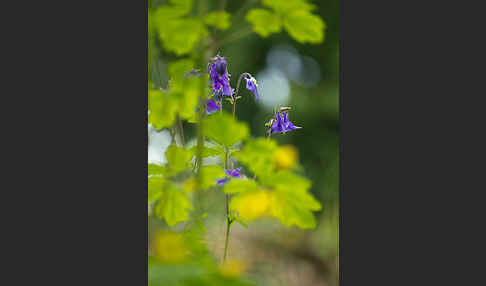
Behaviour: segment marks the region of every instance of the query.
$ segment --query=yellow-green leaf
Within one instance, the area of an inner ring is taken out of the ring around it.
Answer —
[[[284,19],[284,26],[288,33],[296,40],[301,43],[314,43],[314,44],[323,42],[324,38],[324,31],[326,26],[322,19],[318,16],[314,15],[307,11],[301,10],[296,10],[286,15]]]
[[[298,10],[311,11],[315,9],[317,7],[314,5],[307,2],[309,1],[303,0],[262,0],[263,5],[264,5],[271,8],[278,13],[284,15],[290,12]]]
[[[154,209],[156,215],[160,218],[165,220],[169,226],[173,226],[179,222],[188,220],[189,216],[189,211],[193,209],[192,204],[183,191],[176,188],[170,183],[168,183],[162,193]]]
[[[252,139],[247,141],[243,147],[241,151],[236,152],[234,155],[238,160],[248,167],[250,171],[256,174],[260,177],[268,174],[273,172],[275,168],[276,162],[274,158],[275,157],[275,153],[278,147],[274,140],[268,140],[264,138],[258,138],[256,139]]]
[[[222,167],[218,165],[205,165],[207,166],[202,166],[200,170],[201,174],[201,188],[204,189],[208,189],[216,185],[216,181],[219,179],[223,178],[225,175],[224,171]]]
[[[226,30],[230,27],[231,23],[230,22],[231,14],[228,13],[224,11],[216,11],[210,13],[205,16],[204,21],[207,25],[213,26],[221,30]]]
[[[208,32],[202,20],[197,18],[183,17],[185,18],[180,18],[166,19],[165,23],[158,27],[159,31],[159,35],[164,48],[168,51],[173,52],[177,55],[183,55],[192,52],[196,44],[204,37],[208,35]]]
[[[258,8],[250,10],[246,16],[246,20],[251,23],[254,31],[259,35],[263,37],[266,37],[273,33],[277,33],[281,31],[282,25],[282,21],[280,17],[276,14],[268,10]]]
[[[148,203],[151,203],[160,198],[161,194],[162,196],[163,189],[166,183],[166,180],[162,177],[149,177],[148,180]]]
[[[167,94],[165,94],[160,90],[152,89],[148,91],[148,102],[149,114],[148,121],[152,124],[154,128],[159,129],[169,127],[174,123],[176,117],[177,111],[178,106],[176,101],[171,97]]]
[[[269,214],[281,221],[284,225],[289,226],[295,225],[304,229],[314,228],[317,225],[312,211],[317,211],[321,209],[321,204],[307,191],[311,186],[311,182],[305,178],[288,171],[281,171],[271,176],[263,178],[262,184],[264,184],[267,188],[271,188]]]
[[[168,148],[165,155],[166,155],[167,160],[170,171],[174,174],[175,174],[184,170],[190,168],[190,162],[193,156],[193,154],[191,151],[181,147],[179,147],[175,145],[172,145],[168,147]]]
[[[212,156],[216,156],[220,155],[224,153],[224,150],[220,147],[211,147],[203,146],[203,150],[202,155],[203,158]],[[197,153],[197,145],[191,148],[191,150],[195,156]]]
[[[224,185],[223,190],[225,193],[230,194],[234,194],[244,192],[257,190],[258,189],[258,185],[257,184],[254,180],[246,179],[240,179],[232,178],[229,182]]]
[[[160,175],[164,175],[165,173],[165,166],[155,164],[151,163],[149,164],[148,165],[148,175],[151,176]]]
[[[241,141],[246,138],[249,134],[249,129],[246,123],[237,121],[231,115],[224,113],[218,113],[211,115],[205,120],[204,125],[204,132],[207,137],[212,140],[218,143],[227,147],[230,147]]]

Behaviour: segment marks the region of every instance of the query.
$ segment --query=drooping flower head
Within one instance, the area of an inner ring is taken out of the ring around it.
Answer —
[[[258,93],[257,89],[258,85],[255,78],[248,74],[248,75],[245,76],[246,84],[246,88],[252,92],[254,94],[256,99],[258,99]]]
[[[210,78],[213,90],[213,94],[216,94],[221,91],[224,95],[231,96],[234,90],[230,86],[229,79],[230,75],[227,70],[227,63],[225,58],[218,55],[212,59],[212,63],[208,67],[208,71]]]
[[[206,114],[211,114],[221,109],[221,106],[211,99],[209,99],[207,103]]]
[[[238,172],[240,172],[242,168],[235,168],[237,169],[233,169],[225,170],[225,174],[229,177],[227,177],[220,179],[217,180],[217,184],[220,186],[222,186],[227,183],[230,179],[230,177],[231,177],[236,178],[241,178],[243,175]]]
[[[284,112],[283,112],[282,116],[280,112],[276,112],[276,117],[271,127],[271,132],[274,133],[285,133],[289,131],[302,128],[294,125],[289,121],[288,116],[288,111]]]

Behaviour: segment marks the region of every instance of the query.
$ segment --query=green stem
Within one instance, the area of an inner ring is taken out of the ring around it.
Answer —
[[[231,224],[229,217],[227,219],[227,224],[225,240],[225,246],[224,251],[223,264],[226,261],[228,245],[229,241],[229,236]],[[227,196],[227,202],[228,200],[228,194]]]
[[[185,145],[184,132],[181,118],[178,115],[177,118],[179,128],[179,132],[182,145],[183,146]]]
[[[226,194],[225,202],[226,216],[226,226],[225,243],[223,260],[223,264],[226,261],[228,245],[229,243],[229,237],[231,225],[232,222],[229,215],[229,201],[230,197],[229,194]],[[229,151],[228,148],[225,148],[225,160],[224,165],[226,171],[228,168],[229,155]]]

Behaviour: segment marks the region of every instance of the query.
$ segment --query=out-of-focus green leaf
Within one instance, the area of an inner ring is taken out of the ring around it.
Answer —
[[[224,171],[222,167],[218,165],[205,165],[207,166],[202,166],[200,170],[201,174],[201,188],[204,189],[208,189],[216,185],[216,181],[219,179],[223,178],[225,175]]]
[[[301,43],[319,43],[323,42],[324,38],[324,34],[325,24],[321,18],[306,11],[301,10],[297,10],[288,14],[284,19],[284,27],[293,38]]]
[[[244,139],[249,135],[249,129],[246,123],[235,120],[231,115],[224,113],[217,113],[212,115],[211,115],[205,120],[204,125],[204,132],[207,137],[222,145],[226,147],[230,147],[234,145]]]
[[[256,190],[258,189],[258,185],[257,184],[254,180],[248,179],[238,179],[232,178],[229,182],[224,185],[223,190],[224,192],[228,194],[232,194],[250,191]]]
[[[149,163],[148,166],[148,176],[161,175],[165,175],[166,169],[166,167],[164,166],[151,163]]]
[[[185,58],[175,61],[171,62],[168,67],[168,73],[172,81],[173,80],[179,80],[184,79],[185,75],[195,67],[195,64],[193,60],[189,58]]]
[[[193,155],[192,151],[175,145],[170,145],[172,146],[169,146],[165,154],[168,162],[168,164],[170,171],[174,174],[182,171],[191,167],[190,164],[189,164],[193,156]]]
[[[311,185],[310,181],[289,171],[281,171],[271,177],[266,177],[264,183],[267,187],[271,187],[273,191],[270,192],[269,207],[269,214],[281,221],[284,225],[289,226],[295,225],[303,229],[308,229],[315,228],[316,224],[315,218],[312,211],[317,211],[321,209],[321,205],[308,191]]]
[[[303,0],[262,0],[263,5],[264,5],[271,8],[278,13],[284,15],[290,12],[296,11],[298,10],[311,11],[315,9],[317,7],[314,5],[307,2],[309,1]]]
[[[213,156],[217,156],[219,155],[224,154],[224,151],[220,146],[214,147],[203,146],[203,150],[202,155],[203,158]],[[191,150],[196,157],[197,151],[197,145],[191,148]]]
[[[281,31],[282,25],[282,21],[280,17],[274,13],[268,10],[258,8],[250,10],[246,16],[246,20],[251,23],[254,31],[262,37],[266,37],[273,33],[277,33]]]
[[[156,176],[158,177],[149,177],[148,180],[148,203],[151,203],[155,201],[161,197],[166,182],[165,178]]]
[[[274,155],[278,147],[274,140],[268,140],[264,138],[259,138],[253,139],[247,141],[241,151],[236,152],[234,155],[238,160],[248,167],[250,171],[256,174],[260,177],[268,174],[272,172],[275,168],[275,164]]]
[[[149,114],[148,121],[152,124],[154,128],[159,129],[169,127],[174,123],[176,116],[178,105],[174,98],[166,94],[165,94],[160,90],[153,89],[148,91],[148,102]]]
[[[169,226],[173,226],[180,222],[188,220],[189,216],[189,211],[193,209],[192,204],[183,191],[176,188],[174,186],[172,183],[167,183],[167,184],[154,209],[156,215],[160,218],[165,220]]]
[[[204,21],[207,25],[213,26],[221,30],[225,30],[229,28],[231,25],[230,19],[232,15],[227,12],[223,11],[216,11],[210,13],[205,16]]]
[[[192,52],[197,42],[198,42],[204,37],[208,35],[208,30],[201,19],[188,17],[182,18],[167,18],[164,24],[158,27],[160,39],[161,39],[163,46],[167,51],[173,52],[177,55],[183,55]]]

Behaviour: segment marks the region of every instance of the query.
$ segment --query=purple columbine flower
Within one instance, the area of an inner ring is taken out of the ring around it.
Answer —
[[[239,174],[242,168],[235,168],[237,169],[233,169],[225,170],[225,173],[228,177],[227,177],[220,179],[217,180],[217,184],[220,186],[222,186],[226,184],[230,179],[230,177],[237,178],[240,178],[244,175]]]
[[[285,133],[289,131],[302,128],[303,127],[294,126],[288,119],[288,112],[283,112],[283,119],[282,117],[280,113],[281,112],[277,112],[275,121],[271,127],[272,133]]]
[[[258,94],[257,87],[258,87],[255,77],[254,79],[251,75],[249,76],[245,76],[246,84],[246,88],[252,92],[255,96],[256,99],[258,99]]]
[[[217,94],[221,90],[224,95],[230,96],[233,94],[233,90],[230,86],[229,79],[230,75],[227,70],[227,65],[225,57],[215,56],[213,63],[209,65],[208,71],[212,85],[213,90],[213,94]]]
[[[211,114],[221,109],[221,106],[216,103],[216,102],[211,99],[209,99],[207,103],[207,107],[206,112],[207,114]]]

